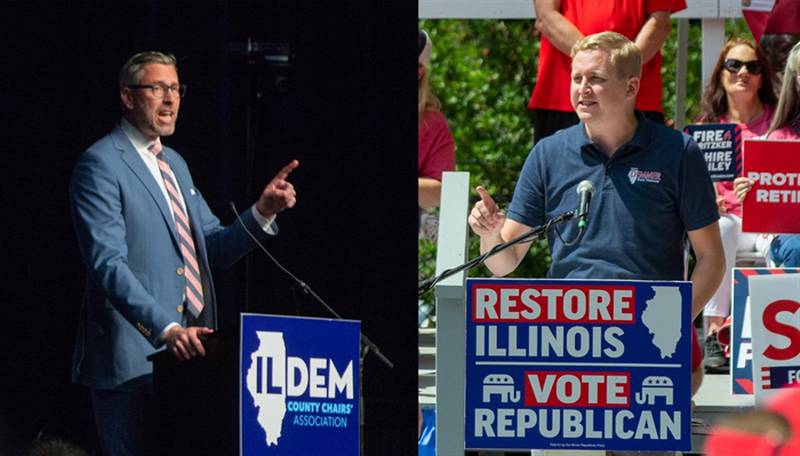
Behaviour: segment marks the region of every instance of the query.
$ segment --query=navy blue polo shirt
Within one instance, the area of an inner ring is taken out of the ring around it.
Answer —
[[[715,223],[719,217],[713,188],[704,160],[696,143],[687,135],[648,120],[637,110],[638,125],[633,138],[609,158],[588,138],[583,122],[541,140],[528,155],[507,214],[510,219],[532,227],[539,225],[564,212],[577,209],[580,200],[575,188],[581,180],[590,180],[596,188],[589,210],[589,223],[582,239],[575,246],[567,247],[552,228],[547,235],[553,262],[547,276],[555,278],[637,279],[648,280],[684,280],[683,254],[685,233]],[[573,220],[557,226],[564,241],[571,242],[578,234],[577,222]]]

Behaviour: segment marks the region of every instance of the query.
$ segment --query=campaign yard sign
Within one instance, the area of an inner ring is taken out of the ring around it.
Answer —
[[[697,143],[706,162],[711,179],[715,181],[732,181],[742,171],[741,153],[742,139],[740,126],[736,124],[696,124],[685,127],[684,132],[693,138]]]
[[[775,390],[800,382],[800,301],[800,276],[792,273],[782,275],[763,275],[750,277],[751,312],[754,389],[755,398],[758,403],[770,396]]]
[[[691,442],[691,284],[685,282],[573,280],[467,279],[465,438],[465,448],[472,449],[650,450],[690,450]]]
[[[744,144],[744,168],[743,175],[753,180],[754,184],[743,202],[742,228],[744,232],[769,233],[800,233],[800,217],[795,216],[800,208],[800,141],[745,139]]]
[[[749,293],[749,277],[764,275],[794,274],[800,273],[800,269],[792,268],[734,268],[733,273],[731,311],[732,318],[730,354],[730,365],[731,393],[735,395],[753,395],[752,344],[751,317]]]
[[[314,454],[357,456],[359,452],[359,360],[360,322],[270,315],[241,314],[240,390],[240,454],[245,456],[258,455],[304,456]]]

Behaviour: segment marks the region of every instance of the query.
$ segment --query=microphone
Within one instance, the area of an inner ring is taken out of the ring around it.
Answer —
[[[582,180],[577,186],[577,192],[580,196],[580,205],[577,214],[578,220],[578,226],[580,230],[584,230],[588,224],[589,218],[589,208],[592,197],[595,191],[595,188],[592,182],[588,180]]]

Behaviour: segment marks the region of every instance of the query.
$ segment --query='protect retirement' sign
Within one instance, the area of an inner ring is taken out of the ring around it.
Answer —
[[[691,446],[690,380],[691,324],[691,283],[685,282],[468,279],[467,284],[467,338],[465,423],[466,449],[531,449],[689,450]]]
[[[800,141],[746,139],[744,143],[744,175],[755,182],[743,202],[742,228],[744,232],[767,233],[800,233],[800,217],[795,216],[800,208]]]

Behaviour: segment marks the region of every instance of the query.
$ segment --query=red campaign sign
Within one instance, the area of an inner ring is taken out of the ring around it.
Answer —
[[[800,233],[800,219],[797,215],[800,208],[800,141],[774,140],[757,140],[745,139],[744,144],[744,162],[743,175],[753,180],[755,183],[743,202],[742,228],[744,232],[769,233]]]
[[[621,407],[628,408],[630,404],[630,372],[581,372],[549,371],[525,371],[525,393],[524,402],[526,406],[545,407]]]
[[[480,322],[583,323],[635,324],[635,286],[585,285],[519,285],[511,283],[499,283],[497,284],[476,286],[473,290],[473,322]]]

